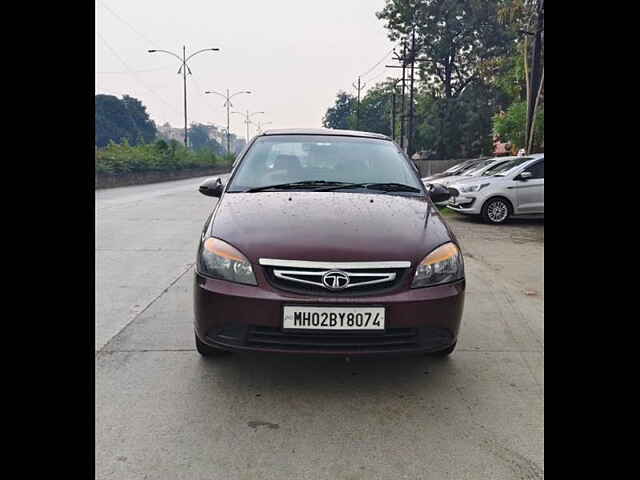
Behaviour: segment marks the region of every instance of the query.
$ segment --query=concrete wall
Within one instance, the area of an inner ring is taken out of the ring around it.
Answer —
[[[187,169],[175,171],[160,171],[138,172],[132,172],[118,175],[100,174],[95,174],[95,189],[111,188],[132,185],[146,184],[197,177],[227,173],[230,171],[230,167],[216,167],[210,168]]]
[[[467,159],[453,159],[449,160],[415,160],[415,162],[418,167],[420,171],[420,177],[426,177],[438,173],[442,172],[453,166],[466,160]]]

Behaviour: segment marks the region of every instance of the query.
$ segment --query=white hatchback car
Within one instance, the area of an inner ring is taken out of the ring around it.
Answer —
[[[544,153],[517,157],[506,162],[496,169],[492,169],[490,176],[474,177],[449,185],[449,189],[453,194],[446,207],[463,214],[481,215],[486,222],[495,224],[503,223],[509,218],[513,216],[544,217]]]
[[[508,161],[514,159],[521,157],[510,156],[508,157],[495,157],[482,160],[475,163],[469,168],[465,169],[459,173],[453,175],[435,179],[430,181],[423,179],[423,183],[437,183],[445,186],[449,186],[459,182],[468,180],[471,177],[489,176],[502,165]]]

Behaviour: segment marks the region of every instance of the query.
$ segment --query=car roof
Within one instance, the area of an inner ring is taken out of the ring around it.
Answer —
[[[328,129],[324,128],[291,128],[287,129],[272,129],[266,130],[261,134],[265,136],[278,135],[315,135],[338,136],[360,137],[365,138],[374,138],[378,139],[391,140],[391,138],[386,135],[372,132],[369,132],[350,130]]]

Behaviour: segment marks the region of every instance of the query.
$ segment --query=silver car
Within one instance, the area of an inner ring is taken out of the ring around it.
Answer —
[[[477,177],[485,175],[491,175],[491,172],[498,169],[502,165],[508,161],[519,157],[511,156],[513,157],[497,157],[481,160],[464,169],[458,173],[450,176],[431,180],[423,179],[423,183],[438,183],[445,186],[451,185],[467,179],[470,177]]]
[[[481,215],[486,222],[496,224],[503,223],[513,216],[544,217],[544,154],[535,154],[530,156],[513,157],[495,169],[491,169],[491,174],[459,181],[448,186],[454,194],[448,201],[447,207],[460,213],[467,214]]]

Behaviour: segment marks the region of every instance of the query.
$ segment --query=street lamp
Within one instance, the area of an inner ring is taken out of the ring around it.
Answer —
[[[204,94],[216,94],[225,98],[225,102],[224,106],[226,106],[227,110],[227,153],[230,154],[230,128],[229,113],[229,109],[232,104],[230,103],[230,99],[237,95],[242,94],[251,94],[251,91],[239,91],[229,96],[229,89],[227,89],[226,97],[224,94],[214,91],[205,91]]]
[[[257,121],[255,122],[250,122],[255,124],[257,128],[259,134],[263,132],[262,126],[267,125],[274,123],[270,121],[268,122],[263,122]]]
[[[219,51],[219,48],[210,48],[202,49],[192,54],[188,57],[186,57],[186,47],[183,45],[183,54],[182,58],[178,55],[170,51],[154,49],[148,50],[148,53],[167,53],[177,58],[181,62],[181,66],[178,71],[177,74],[183,73],[184,95],[184,137],[185,147],[188,148],[187,121],[187,101],[186,78],[187,70],[190,76],[192,73],[186,62],[197,54],[207,51]]]
[[[233,112],[231,113],[238,114],[245,116],[246,130],[247,128],[246,136],[246,140],[248,144],[249,141],[249,125],[251,122],[250,120],[251,116],[258,114],[262,114],[266,113],[262,111],[249,113],[247,109],[246,114],[241,112]]]

